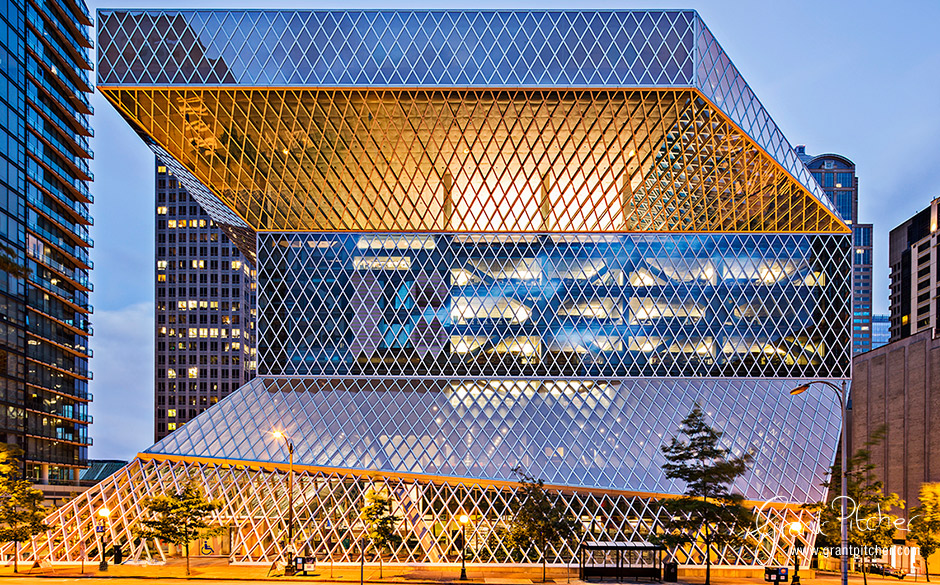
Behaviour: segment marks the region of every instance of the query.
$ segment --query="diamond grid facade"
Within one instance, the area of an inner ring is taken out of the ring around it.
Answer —
[[[259,233],[259,367],[270,376],[518,376],[557,379],[598,380],[636,376],[847,377],[848,321],[850,235],[753,235],[507,235],[293,234]]]
[[[756,508],[759,520],[747,545],[719,550],[716,565],[784,563],[800,540],[783,534],[786,521],[812,520],[800,506],[823,497],[821,484],[837,446],[839,405],[827,392],[790,397],[788,390],[810,379],[838,380],[850,376],[851,233],[695,12],[362,11],[236,12],[114,10],[99,13],[99,88],[180,180],[256,263],[258,276],[258,377],[144,452],[126,468],[56,513],[57,529],[24,549],[35,558],[72,559],[93,541],[93,512],[103,504],[117,511],[111,537],[130,539],[146,498],[192,478],[226,503],[217,520],[231,536],[216,546],[234,562],[271,562],[293,549],[338,562],[353,561],[364,531],[358,514],[368,487],[387,488],[401,516],[402,543],[389,557],[396,562],[454,562],[458,515],[471,515],[474,563],[535,562],[532,551],[511,549],[504,537],[516,496],[515,466],[544,479],[595,540],[642,541],[660,527],[657,499],[682,493],[683,486],[663,476],[661,447],[697,402],[734,453],[753,452],[754,464],[735,486]],[[287,450],[270,433],[280,429],[295,442],[296,540],[286,542]],[[682,564],[702,564],[702,550],[695,545],[669,552]],[[575,542],[550,552],[549,562],[567,563],[577,556]],[[157,542],[140,542],[134,556],[166,555]]]
[[[695,12],[203,12],[101,11],[100,89],[156,150],[165,150],[211,190],[205,209],[226,205],[254,229],[353,231],[670,231],[836,232],[848,229]]]
[[[694,91],[594,90],[269,90],[105,88],[105,94],[155,142],[162,145],[252,227],[259,230],[340,231],[579,232],[653,231],[672,232],[746,231],[759,232],[830,232],[843,230],[840,220],[703,98]]]
[[[99,88],[126,86],[140,89],[165,86],[240,87],[412,87],[587,88],[696,87],[825,205],[833,208],[722,48],[695,11],[134,11],[99,11]]]
[[[386,490],[393,498],[408,537],[385,557],[383,562],[457,564],[461,550],[459,514],[471,512],[473,521],[467,528],[467,563],[472,564],[539,562],[538,551],[512,549],[505,537],[503,520],[518,496],[516,486],[493,486],[449,480],[432,483],[408,477],[362,475],[305,469],[296,472],[294,501],[296,550],[304,555],[341,563],[359,564],[359,548],[365,529],[359,517],[363,498],[369,489]],[[130,523],[144,516],[139,486],[153,493],[178,491],[186,481],[198,481],[211,497],[222,499],[224,506],[215,516],[216,523],[228,527],[226,534],[208,543],[214,552],[227,556],[235,563],[270,563],[283,558],[288,502],[283,471],[149,456],[143,456],[60,508],[59,514],[72,520],[30,543],[28,550],[38,558],[77,563],[100,545],[102,534],[96,534],[95,512],[105,506],[114,513],[103,534],[108,542],[131,542],[131,557],[165,559],[168,553],[153,542],[137,540]],[[588,492],[576,494],[568,490],[551,490],[571,516],[591,519],[585,527],[596,540],[646,540],[663,512],[646,497],[613,493]],[[786,535],[785,527],[797,519],[814,528],[816,520],[806,510],[761,504],[754,507],[756,519],[749,544],[739,549],[727,547],[717,550],[719,560],[726,564],[759,566],[791,561],[795,548],[804,566],[809,564],[812,538]],[[564,543],[546,551],[549,564],[569,564],[577,555],[577,543]],[[699,545],[676,552],[674,559],[684,565],[703,565],[705,552]],[[367,548],[365,562],[380,562],[375,550]]]
[[[649,378],[604,383],[521,380],[388,380],[260,378],[149,449],[145,455],[206,457],[211,460],[283,463],[285,447],[270,436],[270,429],[281,429],[295,439],[295,464],[334,470],[340,469],[439,478],[470,478],[487,483],[515,481],[512,467],[521,466],[553,485],[619,492],[659,494],[680,494],[683,486],[663,476],[660,446],[670,437],[696,401],[725,433],[726,446],[737,453],[753,452],[757,463],[734,487],[752,501],[815,502],[825,494],[816,478],[825,476],[833,452],[818,445],[835,445],[839,432],[837,400],[821,394],[802,400],[778,401],[796,382],[716,379],[693,381],[689,379]]]

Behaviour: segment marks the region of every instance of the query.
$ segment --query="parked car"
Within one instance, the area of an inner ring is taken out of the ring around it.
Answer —
[[[879,575],[894,577],[900,580],[904,578],[905,574],[901,571],[883,562],[872,562],[868,567],[868,572],[874,574],[881,574]]]

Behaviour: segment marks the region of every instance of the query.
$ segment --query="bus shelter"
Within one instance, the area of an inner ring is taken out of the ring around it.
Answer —
[[[621,582],[625,579],[632,579],[636,581],[643,579],[662,581],[662,554],[664,547],[646,542],[591,541],[582,543],[580,550],[580,580],[587,581],[593,579],[597,580],[614,579]]]

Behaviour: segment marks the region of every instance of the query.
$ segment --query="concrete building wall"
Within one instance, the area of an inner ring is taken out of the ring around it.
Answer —
[[[906,501],[905,510],[897,512],[906,517],[910,508],[919,504],[918,495],[922,482],[940,482],[940,364],[940,338],[934,336],[933,331],[925,331],[855,357],[853,374],[850,449],[855,450],[864,445],[879,427],[886,426],[885,440],[871,447],[875,475],[884,481],[886,491],[896,493]]]

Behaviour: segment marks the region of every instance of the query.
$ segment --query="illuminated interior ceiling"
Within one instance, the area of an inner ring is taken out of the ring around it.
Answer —
[[[304,231],[553,232],[735,232],[850,233],[847,227],[701,19],[692,11],[112,11],[99,12],[99,89],[161,156],[174,158],[184,184],[199,183],[206,187],[195,195],[222,225],[245,230]]]
[[[103,89],[106,96],[139,127],[256,230],[311,231],[564,232],[839,232],[842,223],[695,90],[359,90]]]

